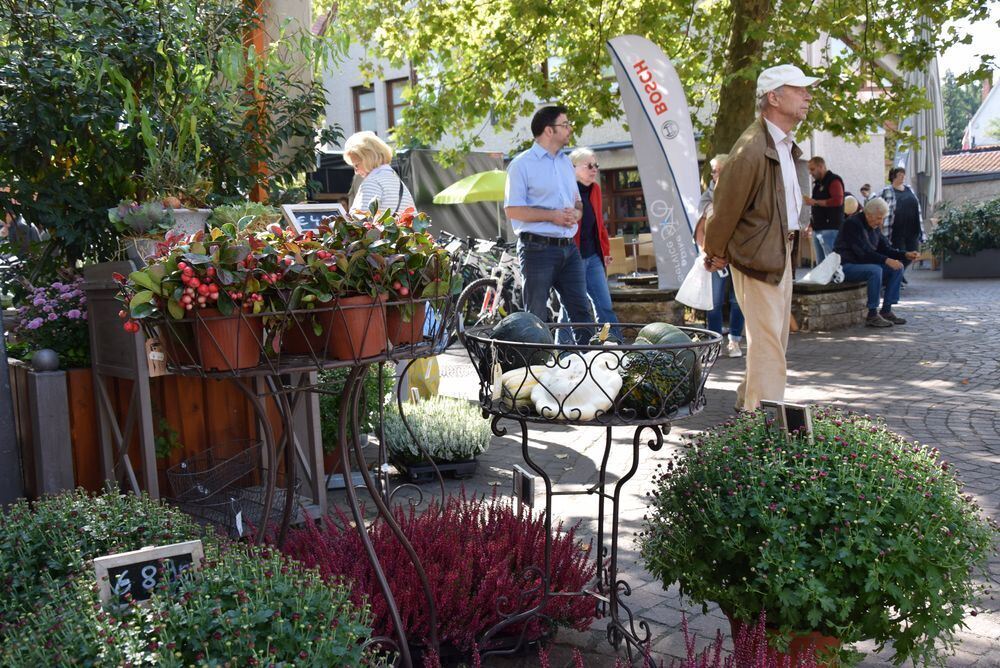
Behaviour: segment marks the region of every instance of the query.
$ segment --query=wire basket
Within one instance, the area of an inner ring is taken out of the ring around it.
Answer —
[[[168,469],[166,473],[171,490],[173,503],[202,523],[217,527],[233,537],[241,537],[259,528],[282,522],[288,491],[283,471],[278,470],[277,481],[270,507],[266,509],[266,489],[268,470],[263,462],[261,441],[214,446]],[[293,506],[293,523],[300,509]]]
[[[634,323],[618,323],[621,333],[617,343],[594,341],[589,344],[559,344],[557,333],[574,325],[545,323],[550,343],[532,343],[493,338],[493,326],[483,325],[464,330],[464,343],[479,378],[479,400],[485,414],[540,423],[611,425],[663,425],[698,412],[705,407],[704,387],[709,373],[720,352],[721,336],[711,331],[688,327],[676,328],[684,335],[664,343],[651,343],[638,335],[647,325]],[[575,323],[576,327],[595,332],[603,326],[598,323]]]

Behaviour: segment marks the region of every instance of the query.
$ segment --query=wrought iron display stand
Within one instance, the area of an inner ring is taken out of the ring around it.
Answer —
[[[563,345],[520,343],[491,339],[489,327],[463,331],[460,325],[459,334],[478,372],[480,404],[496,435],[505,436],[508,430],[499,424],[504,419],[519,425],[523,460],[540,478],[544,486],[545,505],[543,511],[546,536],[543,563],[526,568],[521,579],[536,585],[522,595],[523,600],[536,600],[519,610],[513,601],[497,601],[503,620],[487,632],[480,643],[483,657],[515,653],[524,648],[523,631],[516,646],[491,650],[490,641],[510,627],[536,618],[546,623],[544,611],[553,597],[589,596],[595,600],[597,617],[608,618],[607,639],[615,649],[624,648],[630,663],[644,656],[651,633],[647,622],[637,619],[623,597],[631,596],[631,585],[618,575],[619,521],[622,490],[638,469],[644,431],[650,431],[646,446],[658,451],[673,422],[699,412],[705,405],[704,389],[706,378],[720,351],[721,336],[703,329],[681,328],[691,339],[690,343],[635,344],[635,337],[641,325],[621,324],[622,340],[632,344]],[[552,501],[555,496],[597,496],[598,508],[596,544],[596,578],[591,588],[576,592],[551,591]],[[532,456],[529,446],[529,424],[605,426],[605,443],[595,483],[575,489],[555,491],[551,477]],[[613,445],[612,428],[632,427],[631,459],[627,471],[615,481],[609,478],[608,466]],[[540,392],[549,409],[539,412],[532,402],[518,398],[521,389],[534,384],[533,400]],[[603,406],[591,414],[592,409],[574,405],[574,392],[586,393]],[[620,388],[603,386],[610,373],[624,378]],[[512,382],[501,384],[501,371],[519,369]],[[575,326],[594,331],[602,326],[591,323]],[[548,325],[551,330],[571,325]],[[605,519],[610,504],[610,525]]]
[[[386,350],[370,356],[339,360],[328,358],[325,350],[330,341],[308,337],[312,320],[323,315],[323,311],[346,312],[356,307],[336,305],[320,310],[237,315],[236,331],[245,328],[252,333],[244,342],[260,354],[260,362],[253,367],[207,370],[198,361],[205,348],[222,350],[224,344],[210,331],[197,346],[193,344],[195,330],[211,330],[210,323],[222,318],[200,316],[182,321],[158,320],[145,323],[148,331],[172,342],[167,346],[168,369],[175,374],[227,380],[239,388],[254,410],[268,466],[263,495],[264,518],[268,518],[279,491],[284,494],[276,541],[282,544],[295,514],[296,460],[297,446],[294,425],[295,408],[310,393],[331,393],[315,380],[317,372],[350,367],[340,398],[339,451],[348,504],[359,535],[386,601],[396,634],[395,638],[375,637],[366,643],[396,653],[402,666],[414,665],[397,604],[373,545],[352,478],[351,455],[359,462],[365,462],[360,435],[360,410],[368,368],[388,362],[404,363],[404,373],[418,359],[439,354],[446,348],[454,307],[452,298],[414,299],[387,306],[405,306],[410,312],[425,311],[430,322],[414,334],[415,343],[394,346],[387,342]],[[359,466],[363,484],[378,511],[374,521],[384,521],[411,559],[424,590],[431,627],[429,648],[439,652],[435,609],[428,578],[413,547],[396,520],[390,506],[399,490],[410,487],[423,497],[418,487],[406,484],[392,488],[385,465],[388,457],[382,426],[383,412],[379,407],[379,465],[374,476],[365,466]],[[261,319],[283,320],[305,337],[308,354],[275,354],[273,335],[254,323]],[[406,421],[401,395],[397,394],[397,403],[404,424],[428,462],[434,463]],[[279,458],[284,464],[284,490],[278,490],[277,475]],[[369,331],[370,319],[360,341],[387,334]],[[268,411],[269,402],[276,408],[277,419],[274,425]],[[443,499],[444,483],[439,470],[434,466]],[[264,530],[258,530],[254,538],[259,544],[265,537]],[[379,372],[379,389],[384,393],[383,378]],[[275,435],[277,425],[281,427],[280,440]],[[362,342],[352,341],[355,351]]]

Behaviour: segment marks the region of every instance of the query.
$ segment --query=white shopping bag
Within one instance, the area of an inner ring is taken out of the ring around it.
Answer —
[[[697,258],[694,265],[689,271],[684,281],[675,296],[675,300],[697,310],[710,311],[713,307],[712,273],[704,267],[705,254],[701,253]]]
[[[815,267],[803,277],[795,282],[806,284],[825,285],[831,282],[843,282],[843,273],[841,267],[841,259],[838,253],[832,252],[826,256],[822,262]]]

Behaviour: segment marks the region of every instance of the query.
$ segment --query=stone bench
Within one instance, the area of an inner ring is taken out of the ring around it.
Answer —
[[[865,282],[846,282],[837,284],[818,285],[793,283],[792,315],[798,325],[798,331],[827,331],[848,328],[863,324],[867,315],[867,288]]]
[[[620,322],[635,323],[665,322],[678,325],[684,324],[684,305],[674,300],[677,290],[663,290],[653,287],[611,287],[610,292],[613,308]]]

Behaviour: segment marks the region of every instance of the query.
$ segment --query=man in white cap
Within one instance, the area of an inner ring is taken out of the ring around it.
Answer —
[[[808,88],[818,80],[805,75],[798,67],[786,64],[765,69],[757,79],[758,118],[744,132],[729,153],[729,158],[716,186],[713,216],[706,221],[705,239],[706,267],[713,272],[731,265],[736,296],[744,314],[747,342],[747,372],[737,391],[736,410],[755,410],[762,400],[783,401],[786,381],[786,354],[789,330],[793,275],[792,254],[799,232],[799,216],[803,195],[795,170],[795,162],[801,154],[791,132],[806,117],[812,97]]]

